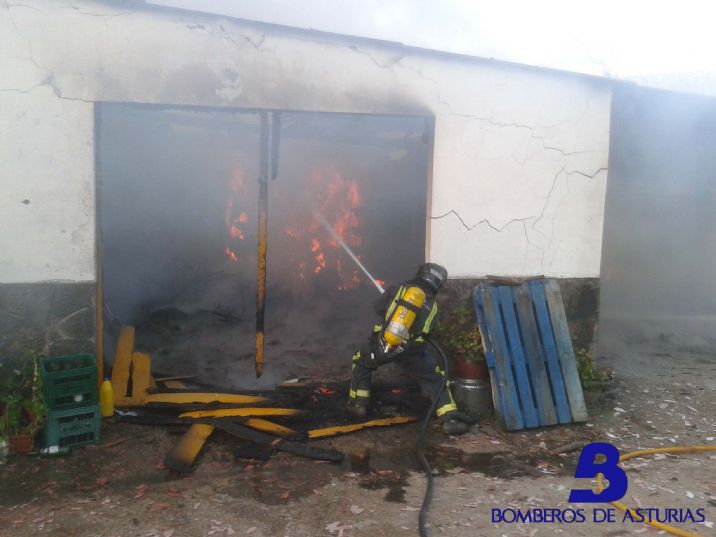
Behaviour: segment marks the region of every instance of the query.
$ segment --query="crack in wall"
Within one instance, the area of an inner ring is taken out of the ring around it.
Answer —
[[[592,173],[588,173],[578,170],[567,171],[566,167],[562,166],[554,176],[551,185],[539,214],[540,215],[512,219],[500,227],[494,225],[487,219],[483,219],[472,225],[468,225],[465,220],[456,210],[452,209],[441,215],[435,216],[430,216],[430,220],[437,220],[445,218],[451,215],[455,216],[465,230],[470,231],[484,224],[485,224],[494,231],[500,233],[515,222],[521,222],[526,243],[525,252],[523,259],[523,267],[525,266],[527,254],[527,249],[530,245],[541,252],[540,261],[540,270],[544,273],[545,258],[554,240],[554,219],[552,219],[552,231],[550,237],[536,227],[539,222],[545,218],[545,214],[550,204],[560,176],[579,175],[589,179],[593,179],[602,172],[608,171],[608,167],[601,167]],[[533,220],[530,227],[532,231],[537,233],[543,237],[547,242],[547,247],[543,248],[530,240],[527,225],[529,220]],[[569,190],[561,202],[569,195]],[[552,256],[556,255],[554,251]]]
[[[410,66],[406,65],[403,61],[406,57],[402,57],[397,63],[402,68],[416,73],[423,79],[433,84],[435,88],[434,94],[438,102],[446,108],[451,115],[452,113],[452,109],[450,103],[443,98],[441,90],[442,86],[438,81],[426,75],[422,70],[415,67]]]
[[[446,217],[452,214],[456,217],[465,229],[466,231],[470,231],[478,227],[483,224],[487,224],[488,227],[499,233],[515,222],[521,222],[533,218],[532,216],[523,218],[516,218],[509,221],[502,227],[497,227],[491,223],[488,219],[483,219],[471,226],[467,225],[464,220],[458,212],[452,209],[447,212],[438,216],[430,216],[430,220],[438,220]]]
[[[0,93],[9,93],[28,94],[32,93],[36,89],[48,85],[48,81],[43,81],[26,89],[8,88],[0,88]]]
[[[543,269],[546,250],[530,240],[530,232],[527,227],[529,221],[532,232],[538,232],[550,246],[554,239],[535,227],[544,219],[561,175],[579,175],[591,180],[608,168],[602,167],[591,174],[578,170],[566,171],[570,156],[593,153],[606,152],[606,149],[567,149],[547,141],[550,133],[539,133],[538,130],[549,130],[567,124],[579,125],[590,110],[590,99],[586,99],[585,109],[579,117],[546,125],[522,123],[518,121],[501,121],[493,117],[453,112],[451,103],[444,100],[442,90],[446,87],[439,80],[428,75],[421,69],[408,62],[411,58],[403,54],[385,55],[382,60],[371,52],[354,45],[335,45],[367,57],[377,68],[394,72],[396,67],[412,72],[432,86],[421,85],[428,93],[433,93],[438,104],[449,116],[482,123],[498,128],[527,130],[531,139],[538,140],[540,144],[528,144],[531,151],[521,160],[515,155],[507,156],[523,167],[535,156],[540,154],[539,146],[545,152],[555,152],[565,158],[554,157],[555,163],[562,161],[560,170],[556,173],[539,214],[510,220],[500,227],[486,219],[469,226],[457,211],[451,210],[439,216],[430,216],[431,221],[454,215],[467,232],[485,224],[498,234],[516,222],[521,222],[526,243],[525,260],[528,254],[527,247],[533,246],[542,252],[541,265]],[[136,12],[126,11],[102,14],[83,10],[75,6],[64,6],[45,10],[19,3],[10,4],[0,0],[0,6],[7,6],[8,18],[17,35],[27,44],[27,58],[9,58],[28,62],[47,74],[40,81],[26,89],[0,88],[0,92],[11,92],[28,95],[38,88],[48,86],[57,98],[93,104],[97,99],[93,100],[63,96],[60,88],[62,80],[55,77],[55,72],[37,63],[34,56],[33,41],[23,33],[18,25],[22,20],[17,20],[12,11],[24,8],[48,15],[60,11],[71,11],[83,16],[103,18],[105,23],[112,18],[132,15]],[[273,49],[266,47],[267,33],[252,33],[235,29],[226,30],[222,24],[181,18],[172,22],[184,25],[190,31],[199,31],[229,43],[239,51],[246,50],[247,44],[258,51],[277,53]],[[417,88],[409,83],[410,77],[405,83],[397,79],[397,84]],[[73,74],[66,72],[58,72],[59,77]],[[82,78],[90,75],[75,73]],[[129,46],[131,39],[125,38]],[[485,132],[488,128],[478,127]]]
[[[28,51],[28,57],[24,58],[7,58],[10,59],[16,59],[26,61],[28,61],[34,65],[39,69],[50,73],[50,70],[38,64],[34,58],[34,54],[32,40],[25,35],[20,30],[11,9],[18,6],[7,4],[7,9],[8,19],[12,25],[18,37],[26,42]],[[23,5],[18,7],[24,7]]]
[[[575,125],[581,122],[585,117],[591,106],[592,99],[588,96],[585,100],[585,104],[584,109],[577,119],[572,120],[567,119],[546,125],[530,125],[513,122],[507,123],[496,120],[492,118],[475,114],[453,113],[449,115],[470,120],[485,121],[489,122],[496,126],[503,127],[509,127],[522,128],[532,130],[538,128],[548,130],[567,124],[571,124]]]
[[[521,272],[525,274],[525,268],[527,263],[527,259],[529,247],[533,247],[541,252],[540,261],[540,273],[544,273],[544,258],[546,254],[546,249],[541,247],[534,243],[530,242],[529,235],[527,230],[527,226],[526,219],[522,221],[523,232],[525,239],[526,243]]]
[[[546,151],[554,151],[559,153],[563,156],[569,157],[574,155],[600,152],[600,149],[588,149],[569,151],[556,146],[547,145],[546,140],[546,136],[539,135],[535,133],[536,129],[548,130],[567,123],[572,123],[569,121],[564,121],[549,125],[530,125],[513,122],[508,123],[498,121],[492,118],[484,116],[461,114],[451,114],[452,116],[464,118],[473,121],[483,122],[500,128],[506,128],[525,129],[529,131],[531,139],[538,140],[542,148]],[[529,158],[527,156],[523,161],[513,155],[511,158],[523,166]],[[575,120],[575,124],[582,119]]]
[[[221,33],[219,33],[215,30],[208,28],[203,24],[199,24],[192,21],[186,21],[181,19],[186,22],[186,26],[190,29],[201,28],[209,35],[230,41],[236,48],[241,48],[240,44],[235,40],[222,24],[217,25]],[[262,47],[267,38],[266,33],[261,33],[259,39],[255,40],[249,35],[240,32],[236,32],[237,35],[257,50]]]
[[[33,6],[16,3],[4,3],[7,8],[8,18],[17,35],[26,42],[28,50],[28,57],[15,58],[19,60],[30,62],[38,69],[47,73],[47,77],[39,83],[26,89],[10,88],[0,88],[0,92],[11,92],[23,94],[28,94],[39,87],[48,86],[59,99],[83,102],[92,104],[98,101],[63,95],[56,83],[54,71],[41,65],[35,60],[32,45],[32,40],[23,34],[19,28],[18,23],[11,10],[24,8],[48,16],[57,11],[72,11],[80,15],[93,17],[104,18],[106,25],[107,19],[116,17],[133,15],[135,12],[120,12],[103,14],[84,11],[75,6],[64,6],[47,10],[43,10]],[[218,25],[224,33],[224,36],[202,24],[181,19],[187,28],[194,31],[202,29],[212,36],[230,41],[235,47],[241,49],[242,45],[226,32],[222,25]],[[264,32],[257,41],[253,36],[239,32],[235,33],[239,37],[256,49],[262,48],[267,37]],[[83,74],[75,73],[79,76],[87,76]],[[66,74],[73,74],[68,72]]]
[[[554,175],[550,189],[545,198],[545,202],[538,216],[531,216],[511,219],[501,227],[496,226],[487,219],[483,219],[472,225],[468,225],[460,214],[453,208],[441,215],[428,217],[432,220],[437,220],[445,218],[452,214],[455,216],[466,231],[470,231],[484,224],[499,233],[515,222],[525,222],[534,218],[536,219],[531,228],[540,233],[539,230],[535,230],[534,226],[543,218],[555,189],[560,175],[580,175],[592,179],[602,172],[609,169],[603,166],[591,174],[585,173],[578,170],[566,171],[566,167],[563,167]]]
[[[598,169],[592,174],[589,174],[582,172],[578,170],[574,170],[567,173],[567,175],[571,175],[576,174],[583,176],[590,179],[594,179],[597,175],[601,173],[601,172],[608,171],[608,167],[602,167]]]
[[[235,34],[257,50],[263,47],[263,45],[266,40],[266,35],[261,33],[261,38],[257,41],[255,41],[249,36],[239,32]],[[209,30],[208,34],[222,39],[227,40],[234,45],[237,49],[243,49],[242,45],[238,42],[230,35],[228,33],[224,35],[220,35]],[[264,48],[263,48],[263,50],[269,50]]]
[[[552,218],[551,227],[551,236],[548,236],[536,227],[539,222],[545,217],[545,213],[550,203],[560,175],[565,174],[566,176],[573,175],[580,175],[590,179],[594,179],[599,174],[609,169],[606,167],[601,167],[591,174],[585,173],[578,170],[566,171],[566,167],[562,167],[554,177],[550,190],[547,195],[543,206],[539,216],[532,224],[531,229],[545,238],[548,242],[547,246],[550,247],[554,241],[554,218]],[[547,251],[546,249],[542,251],[540,265],[544,272],[544,259]],[[564,198],[557,204],[559,205],[569,194],[569,189]],[[553,252],[552,262],[556,254]]]
[[[359,54],[365,55],[378,67],[382,69],[386,69],[390,70],[393,66],[399,63],[404,57],[402,54],[397,56],[398,57],[386,65],[381,64],[375,57],[374,55],[367,51],[361,49],[355,45],[351,45],[347,47]]]
[[[347,48],[359,54],[367,56],[376,66],[382,69],[391,70],[395,65],[405,70],[414,72],[424,80],[430,83],[434,86],[434,93],[436,100],[448,110],[452,115],[452,111],[450,103],[444,100],[442,96],[440,83],[436,80],[426,75],[422,70],[412,66],[406,65],[404,62],[406,55],[401,55],[395,60],[389,64],[385,65],[380,63],[374,55],[370,52],[354,45]]]
[[[43,10],[34,6],[25,4],[13,3],[8,3],[4,4],[10,8],[24,8],[35,11],[44,15],[50,15],[54,12],[59,11],[73,11],[81,15],[86,16],[102,18],[110,18],[133,15],[135,13],[130,11],[125,11],[113,13],[98,13],[83,11],[78,6],[61,6],[47,10]]]
[[[90,104],[95,104],[96,101],[72,97],[63,96],[60,92],[59,88],[55,85],[54,75],[51,73],[46,79],[39,83],[34,85],[27,89],[7,88],[0,88],[0,93],[7,93],[30,94],[38,88],[47,87],[51,89],[53,93],[57,98],[62,100],[82,102]]]

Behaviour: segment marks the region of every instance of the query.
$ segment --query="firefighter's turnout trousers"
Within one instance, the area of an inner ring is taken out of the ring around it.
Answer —
[[[402,367],[408,375],[415,377],[424,392],[428,393],[433,400],[440,389],[445,373],[438,366],[434,358],[425,345],[417,348],[406,350],[391,361]],[[364,356],[371,352],[368,347],[353,355],[351,385],[349,394],[351,402],[367,406],[370,400],[371,380],[372,371],[377,367],[371,367],[370,356]],[[436,415],[442,419],[449,419],[449,414],[458,409],[447,385],[439,397]]]

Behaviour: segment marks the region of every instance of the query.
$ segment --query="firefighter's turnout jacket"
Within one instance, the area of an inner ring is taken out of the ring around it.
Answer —
[[[415,377],[424,391],[434,397],[439,390],[445,373],[438,366],[432,354],[428,351],[424,337],[433,331],[437,320],[438,308],[434,295],[419,282],[411,280],[403,283],[399,286],[389,288],[375,304],[376,313],[381,317],[381,322],[374,324],[369,343],[353,355],[352,364],[352,377],[349,395],[354,403],[366,405],[370,402],[371,372],[387,362],[393,362],[400,366],[410,375]],[[401,353],[384,355],[379,340],[379,336],[391,318],[399,302],[409,288],[417,285],[425,292],[426,298],[410,329],[410,338]],[[441,394],[436,412],[437,416],[444,419],[457,408],[449,389],[447,387]]]

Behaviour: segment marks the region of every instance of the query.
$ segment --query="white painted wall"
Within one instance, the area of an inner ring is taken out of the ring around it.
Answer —
[[[0,282],[31,282],[53,280],[86,281],[95,279],[94,178],[92,104],[59,99],[48,86],[42,86],[29,93],[1,90],[0,98]]]
[[[0,153],[2,192],[0,282],[94,279],[92,101],[116,101],[347,112],[429,114],[437,117],[430,227],[429,257],[448,266],[453,276],[546,274],[552,276],[593,277],[599,274],[609,128],[610,88],[604,81],[489,62],[426,54],[369,43],[365,44],[260,27],[228,20],[131,6],[77,1],[19,0],[10,6],[0,4]],[[26,198],[32,203],[15,205]]]
[[[559,277],[599,277],[603,218],[608,159],[610,93],[584,80],[534,76],[529,73],[482,69],[475,74],[472,86],[479,89],[481,103],[460,102],[467,96],[445,94],[444,98],[464,112],[437,116],[430,256],[451,268],[451,275],[459,277],[494,275],[529,275],[542,274]]]

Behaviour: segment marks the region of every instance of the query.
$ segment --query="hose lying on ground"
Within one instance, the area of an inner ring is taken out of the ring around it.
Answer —
[[[420,537],[428,537],[426,526],[427,515],[433,494],[433,477],[432,470],[425,457],[424,450],[428,424],[437,406],[439,397],[447,385],[449,370],[448,360],[444,352],[436,342],[426,335],[425,340],[436,350],[443,362],[444,377],[440,389],[434,398],[422,424],[418,439],[417,454],[427,477],[427,485],[426,490],[419,514],[419,531]],[[639,450],[625,454],[620,457],[620,463],[638,457],[662,453],[670,454],[708,452],[716,452],[716,446],[697,445],[693,446],[659,448]],[[679,537],[700,537],[699,535],[656,521],[644,521],[648,524]],[[637,516],[636,512],[622,503],[616,501],[610,503],[622,512],[629,511],[632,516]],[[598,474],[596,478],[598,492],[604,491],[603,474]]]
[[[431,345],[440,356],[443,362],[443,379],[439,391],[434,397],[429,409],[423,421],[419,434],[417,448],[418,457],[427,477],[427,486],[419,514],[419,531],[420,537],[428,537],[426,526],[428,509],[432,500],[434,480],[431,468],[425,457],[424,451],[426,438],[427,429],[431,418],[437,407],[439,399],[447,384],[449,373],[449,366],[447,357],[442,349],[433,339],[428,336],[424,336],[427,343]]]
[[[635,451],[625,454],[620,457],[619,462],[623,462],[638,457],[655,454],[663,453],[670,454],[703,452],[716,451],[716,446],[697,445],[697,446],[674,447],[647,449]],[[656,521],[646,520],[645,523],[653,526],[659,529],[681,537],[700,537],[699,535]],[[610,503],[622,512],[628,512],[633,516],[638,516],[636,512],[621,502],[615,501]],[[597,492],[601,492],[605,488],[603,484],[603,475],[598,473],[596,478],[597,486]]]

